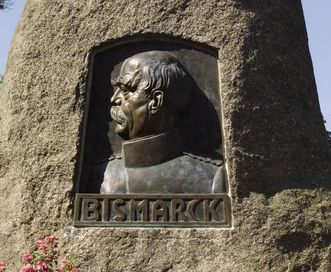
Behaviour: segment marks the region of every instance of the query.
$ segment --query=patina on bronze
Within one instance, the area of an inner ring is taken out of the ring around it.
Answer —
[[[222,161],[207,158],[202,155],[183,151],[177,127],[178,121],[190,100],[192,84],[192,79],[184,67],[175,56],[167,52],[161,51],[150,51],[137,54],[125,60],[121,68],[119,77],[111,82],[116,88],[111,100],[111,115],[116,124],[115,132],[124,139],[121,154],[112,156],[109,160],[104,175],[100,193],[104,194],[123,193],[168,193],[177,194],[194,193],[198,194],[207,193],[222,193],[226,192],[225,183],[225,171]]]

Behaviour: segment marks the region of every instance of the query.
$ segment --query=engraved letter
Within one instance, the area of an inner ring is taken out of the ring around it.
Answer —
[[[126,203],[125,202],[123,199],[115,199],[112,204],[115,215],[113,218],[113,220],[118,221],[125,221],[126,219],[126,215],[124,210],[119,207]]]
[[[82,221],[98,221],[100,216],[98,209],[99,205],[99,203],[97,199],[83,199],[83,203],[82,204],[83,208],[82,211],[83,215],[82,217]]]
[[[205,199],[204,202],[204,221],[208,222],[213,220],[219,221],[220,219],[216,211],[217,206],[219,203],[220,202],[219,199],[216,199],[212,200],[210,204],[208,199]]]
[[[157,222],[159,216],[163,218],[164,219],[160,221],[167,222],[168,222],[168,210],[167,206],[164,201],[160,200],[157,200],[153,205],[152,212],[152,220]]]
[[[131,199],[130,202],[130,215],[131,221],[138,221],[138,213],[141,213],[142,215],[142,220],[143,222],[147,222],[148,220],[148,204],[147,199],[142,200],[139,204],[133,199]]]
[[[184,213],[186,206],[184,200],[180,199],[172,199],[171,202],[171,221],[175,222],[178,221],[186,221],[186,217],[185,217]]]
[[[199,221],[199,220],[196,216],[194,211],[197,204],[201,199],[194,199],[190,201],[188,205],[188,212],[190,219],[190,220],[195,221]]]
[[[109,214],[110,216],[109,212],[110,214],[109,207],[109,200],[108,198],[104,198],[103,201],[102,217],[102,221],[104,222],[109,221]]]

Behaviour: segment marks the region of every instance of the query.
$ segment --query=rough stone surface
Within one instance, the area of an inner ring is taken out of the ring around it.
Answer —
[[[27,4],[13,41],[3,87],[0,93],[0,235],[1,243],[0,258],[17,265],[20,261],[20,251],[36,239],[50,233],[59,234],[64,252],[77,256],[82,271],[303,271],[331,271],[331,193],[331,156],[320,111],[308,48],[300,0],[215,0],[123,1],[117,0],[55,1],[28,0]],[[141,35],[145,37],[154,34],[165,35],[209,45],[219,49],[223,113],[224,138],[233,209],[233,229],[206,229],[72,228],[72,198],[75,191],[80,145],[80,138],[85,106],[88,63],[87,58],[92,50],[120,39],[125,40]],[[10,271],[17,271],[12,264]]]

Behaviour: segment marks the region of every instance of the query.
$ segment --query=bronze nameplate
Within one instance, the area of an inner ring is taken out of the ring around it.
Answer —
[[[143,226],[147,227],[151,226],[174,227],[230,227],[231,223],[230,200],[228,194],[171,194],[167,195],[153,194],[113,194],[109,195],[97,194],[77,194],[76,197],[74,221],[74,226],[112,226],[139,227]]]

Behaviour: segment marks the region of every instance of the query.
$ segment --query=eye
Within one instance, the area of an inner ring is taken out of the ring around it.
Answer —
[[[130,92],[134,91],[132,89],[128,88],[129,87],[123,84],[119,84],[119,87],[122,91],[124,96],[127,96]]]

